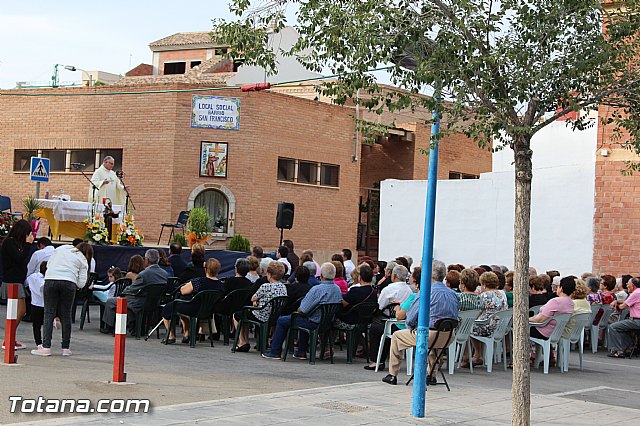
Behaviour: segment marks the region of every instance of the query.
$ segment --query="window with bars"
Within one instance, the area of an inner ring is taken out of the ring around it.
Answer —
[[[102,164],[104,157],[109,156],[115,158],[116,169],[122,169],[123,149],[55,149],[51,150],[17,149],[14,152],[14,172],[29,172],[31,157],[41,157],[50,159],[50,172],[75,172],[81,169],[85,171],[92,172]],[[85,164],[81,168],[77,170],[70,165],[74,163]]]
[[[340,167],[337,165],[301,160],[286,158],[278,158],[278,173],[277,177],[278,181],[287,182],[292,182],[310,185],[337,187],[339,186],[339,171]]]
[[[479,176],[477,175],[459,172],[451,171],[449,173],[449,179],[455,180],[458,179],[479,179]]]

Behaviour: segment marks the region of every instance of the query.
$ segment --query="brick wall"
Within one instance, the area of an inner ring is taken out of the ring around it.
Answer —
[[[327,254],[348,246],[355,249],[359,184],[359,164],[351,162],[354,123],[347,109],[269,92],[242,93],[238,91],[214,91],[211,95],[240,97],[242,108],[241,130],[237,131],[190,128],[191,93],[140,94],[107,96],[41,97],[2,97],[0,108],[0,193],[9,195],[16,201],[34,192],[35,184],[30,182],[27,173],[13,173],[13,149],[80,148],[123,148],[123,165],[136,207],[137,220],[149,243],[156,242],[161,223],[175,220],[179,211],[187,208],[187,197],[196,186],[209,182],[223,184],[233,192],[237,203],[235,231],[249,238],[251,242],[273,250],[279,241],[279,232],[275,227],[276,204],[280,201],[294,202],[296,206],[294,229],[285,232],[285,237],[293,240],[300,251],[308,247]],[[277,156],[283,156],[340,165],[340,189],[324,188],[277,182]],[[202,178],[197,175],[201,141],[229,142],[228,178]],[[87,183],[79,173],[53,173],[50,183],[41,187],[56,193],[61,187],[76,200],[87,199]],[[183,88],[188,86],[131,87],[134,91]],[[85,91],[85,89],[56,89],[56,93]],[[110,87],[90,89],[108,92]]]
[[[164,70],[164,62],[170,62],[183,61],[187,62],[186,66],[186,70],[190,69],[189,61],[199,61],[204,62],[206,59],[206,49],[193,49],[191,50],[182,50],[159,52],[159,62],[158,74],[163,76]]]
[[[386,179],[422,180],[427,179],[429,156],[421,151],[429,151],[430,127],[418,123],[415,127],[415,142],[391,142],[383,144],[363,145],[362,152],[361,186],[369,188],[373,187],[373,183]],[[482,172],[491,172],[491,154],[488,150],[479,148],[476,142],[460,134],[454,134],[443,138],[440,144],[439,153],[438,179],[448,179],[450,171],[461,172],[478,175]]]
[[[598,136],[598,145],[599,149],[596,162],[595,202],[594,225],[594,243],[593,270],[599,274],[612,274],[618,276],[625,274],[640,275],[640,246],[636,243],[640,237],[640,176],[637,172],[631,176],[623,176],[621,172],[625,167],[625,160],[638,161],[639,159],[612,141],[612,126],[601,127]],[[611,112],[609,108],[602,107],[599,112],[600,117],[605,117]],[[609,150],[607,158],[601,155],[603,148]]]

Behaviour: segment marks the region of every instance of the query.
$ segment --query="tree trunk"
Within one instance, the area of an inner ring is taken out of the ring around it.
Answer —
[[[514,137],[515,173],[515,212],[514,235],[514,272],[513,291],[514,295],[513,306],[513,339],[511,351],[513,368],[512,391],[512,425],[523,426],[530,426],[530,356],[528,315],[529,301],[529,288],[528,279],[530,236],[531,183],[532,177],[532,152],[530,148],[530,135],[519,135]]]

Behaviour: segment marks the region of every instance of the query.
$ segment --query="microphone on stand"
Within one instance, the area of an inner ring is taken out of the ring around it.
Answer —
[[[117,177],[119,178],[123,178],[125,175],[124,171],[120,170],[115,172]]]
[[[87,165],[84,163],[71,163],[71,166],[76,169],[84,168]]]

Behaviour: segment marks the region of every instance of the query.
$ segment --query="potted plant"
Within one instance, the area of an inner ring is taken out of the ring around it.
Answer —
[[[189,242],[190,247],[196,243],[203,242],[209,239],[211,230],[211,217],[205,207],[195,207],[189,213],[189,218],[186,226],[187,234],[186,236]]]
[[[29,221],[32,227],[32,233],[35,239],[40,226],[40,219],[36,216],[35,212],[43,208],[42,204],[39,200],[32,196],[29,196],[23,199],[23,205],[25,212],[25,220]]]
[[[178,233],[176,233],[173,238],[171,242],[173,243],[173,242],[177,243],[182,247],[183,247],[187,246],[187,241],[185,235]]]
[[[250,241],[246,238],[240,235],[241,234],[236,234],[229,242],[228,246],[228,250],[234,251],[247,252],[251,252],[250,245]]]

